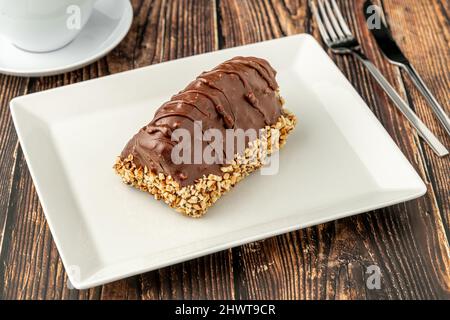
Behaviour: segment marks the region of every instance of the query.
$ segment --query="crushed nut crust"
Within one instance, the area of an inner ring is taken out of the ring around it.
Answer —
[[[266,126],[263,130],[263,138],[251,142],[243,155],[236,155],[232,163],[221,168],[223,175],[219,176],[210,174],[199,179],[192,185],[181,187],[171,176],[167,176],[162,173],[156,174],[151,172],[146,168],[137,168],[133,161],[132,154],[125,159],[118,158],[114,166],[115,171],[121,176],[124,183],[151,194],[158,200],[162,200],[177,211],[190,217],[197,218],[202,217],[213,204],[222,196],[229,191],[239,182],[251,173],[261,168],[265,159],[265,155],[269,155],[284,146],[288,136],[295,127],[297,120],[295,116],[284,108],[283,113],[276,124],[272,126]],[[272,136],[275,132],[276,136]]]

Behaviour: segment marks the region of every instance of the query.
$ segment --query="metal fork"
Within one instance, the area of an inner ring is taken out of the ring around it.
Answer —
[[[417,131],[420,136],[424,139],[437,155],[442,157],[450,154],[445,147],[418,117],[391,85],[379,70],[364,54],[358,41],[352,33],[341,12],[335,0],[318,0],[319,11],[314,0],[309,0],[310,6],[317,21],[320,33],[326,45],[330,48],[333,53],[340,54],[351,54],[359,60],[369,71],[392,100],[396,106],[403,114]]]

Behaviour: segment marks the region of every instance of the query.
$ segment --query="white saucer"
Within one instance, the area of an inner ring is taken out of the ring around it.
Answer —
[[[97,60],[106,55],[122,41],[130,29],[133,17],[133,11],[129,0],[109,1],[111,0],[101,0],[95,6],[93,14],[83,30],[75,40],[63,48],[49,53],[35,53],[24,51],[16,47],[5,38],[0,37],[0,73],[18,76],[36,77],[53,75],[71,71],[77,69]]]

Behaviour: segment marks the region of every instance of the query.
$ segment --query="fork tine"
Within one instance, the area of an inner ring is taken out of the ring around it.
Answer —
[[[340,9],[336,2],[336,0],[331,0],[332,6],[334,10],[336,17],[337,15],[337,20],[338,20],[344,34],[349,37],[352,38],[354,37],[348,25],[343,17],[343,16]]]
[[[330,45],[331,43],[331,39],[326,30],[323,22],[320,16],[316,6],[314,0],[309,0],[309,2],[312,12],[316,19],[320,33],[324,41],[327,45]]]
[[[329,19],[326,11],[323,4],[323,0],[318,0],[318,4],[320,13],[323,19],[325,27],[327,30],[329,35],[333,41],[338,41],[339,39],[334,30]]]
[[[325,0],[324,2],[326,11],[328,12],[328,16],[336,33],[340,39],[345,39],[346,37],[342,31],[340,26],[338,22],[332,9],[328,0]]]

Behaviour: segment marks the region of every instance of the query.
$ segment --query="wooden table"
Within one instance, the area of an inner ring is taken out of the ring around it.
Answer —
[[[419,200],[306,229],[229,250],[85,291],[70,290],[67,285],[67,277],[48,227],[13,126],[8,104],[14,97],[82,81],[182,57],[304,32],[310,33],[320,40],[307,0],[133,0],[135,18],[131,31],[123,42],[107,57],[85,68],[59,76],[34,79],[0,76],[0,299],[294,299],[450,299],[450,158],[439,159],[419,138],[360,64],[350,57],[332,57],[354,85],[427,184],[428,194]],[[448,112],[450,97],[450,3],[446,0],[382,0],[382,5],[398,42]],[[449,148],[450,140],[426,103],[405,75],[383,58],[367,30],[361,9],[363,1],[340,0],[345,15],[362,41],[365,50],[426,123]],[[377,264],[381,271],[381,289],[367,288],[367,267]]]

